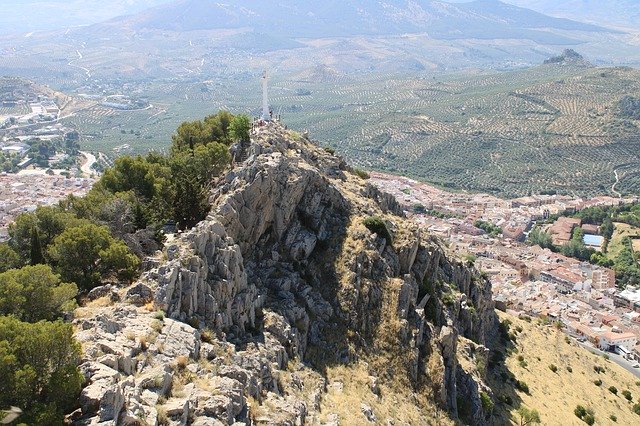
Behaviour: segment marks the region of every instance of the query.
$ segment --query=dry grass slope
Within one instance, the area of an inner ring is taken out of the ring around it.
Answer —
[[[523,405],[538,410],[543,425],[585,425],[573,412],[577,405],[592,409],[595,415],[596,424],[601,425],[615,424],[622,425],[640,425],[640,416],[632,412],[632,406],[640,400],[640,387],[636,377],[613,362],[591,353],[572,342],[566,343],[565,334],[548,325],[543,325],[534,319],[531,323],[503,314],[501,320],[507,318],[513,322],[512,330],[521,325],[523,331],[517,334],[517,351],[508,356],[506,363],[509,370],[514,373],[517,379],[526,382],[531,394],[519,393]],[[628,402],[622,394],[624,390],[630,391],[634,402]],[[510,410],[516,425],[519,419],[514,408],[506,406]],[[616,396],[607,389],[614,385],[618,391]],[[604,373],[596,373],[594,366],[604,367]],[[521,366],[520,355],[525,359],[526,367]],[[551,370],[550,365],[554,365],[558,368],[555,373]],[[618,418],[616,423],[610,419],[611,414]],[[602,380],[600,387],[593,383],[597,380]]]
[[[328,387],[328,393],[324,396],[321,407],[322,414],[320,420],[324,424],[329,421],[337,418],[341,424],[357,426],[372,425],[361,412],[361,403],[370,406],[376,418],[376,424],[387,424],[390,419],[394,425],[453,425],[447,414],[435,406],[425,397],[411,392],[411,388],[406,388],[400,393],[398,388],[390,387],[386,384],[378,384],[380,397],[372,391],[372,382],[367,370],[368,366],[364,362],[345,366],[338,366],[331,368],[327,371]]]

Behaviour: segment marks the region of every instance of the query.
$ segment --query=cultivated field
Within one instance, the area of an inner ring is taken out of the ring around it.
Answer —
[[[65,44],[49,44],[41,39],[37,47],[20,47],[0,59],[0,73],[27,76],[75,97],[83,93],[107,96],[122,94],[146,99],[152,107],[139,111],[122,111],[87,102],[64,121],[83,133],[83,148],[115,155],[112,150],[127,143],[135,153],[166,149],[172,132],[183,121],[201,118],[222,108],[257,115],[261,101],[259,76],[263,67],[271,66],[271,102],[275,112],[292,128],[309,130],[312,137],[334,148],[359,167],[403,174],[452,189],[489,192],[505,198],[550,190],[579,195],[640,193],[640,123],[615,116],[615,104],[625,96],[640,97],[640,71],[629,68],[591,68],[566,65],[546,65],[512,71],[448,71],[445,62],[459,63],[461,51],[468,58],[492,54],[514,55],[515,46],[466,46],[458,50],[425,38],[328,40],[306,41],[306,48],[261,52],[251,55],[225,46],[223,36],[209,40],[203,34],[167,35],[162,52],[153,48],[153,40],[122,41],[99,49],[71,35],[64,36]],[[401,42],[416,48],[414,63],[404,62],[392,54]],[[532,48],[528,56],[541,62],[546,53]],[[51,60],[38,62],[38,55],[46,55]]]
[[[636,123],[614,117],[614,104],[626,94],[640,95],[640,72],[627,69],[586,69],[551,66],[542,66],[528,70],[488,75],[409,76],[385,75],[365,76],[358,80],[336,77],[327,81],[277,79],[272,83],[271,100],[275,112],[292,128],[311,130],[311,136],[334,148],[361,167],[403,174],[450,188],[489,192],[508,197],[554,189],[564,193],[590,195],[617,192],[637,194],[640,189],[640,132]],[[110,149],[128,142],[137,153],[167,147],[172,132],[181,121],[200,118],[221,108],[257,115],[260,96],[258,76],[247,76],[241,80],[230,78],[222,81],[185,83],[156,81],[139,85],[138,90],[150,99],[152,107],[142,111],[118,111],[96,105],[79,113],[69,121],[90,136],[84,140],[87,149]]]

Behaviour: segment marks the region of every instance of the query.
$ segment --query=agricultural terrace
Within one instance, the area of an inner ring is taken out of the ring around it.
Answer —
[[[546,65],[524,70],[491,74],[409,75],[379,74],[345,78],[329,73],[300,76],[296,79],[280,76],[273,81],[270,92],[274,112],[293,128],[308,129],[313,137],[329,145],[361,167],[406,175],[448,188],[488,192],[503,197],[512,197],[551,190],[572,195],[631,194],[640,192],[639,130],[637,121],[618,117],[614,107],[626,95],[640,97],[640,71],[624,68],[604,69]],[[122,111],[105,107],[98,102],[78,110],[64,122],[75,127],[84,135],[83,149],[104,151],[111,155],[114,148],[128,143],[134,153],[165,149],[169,144],[171,134],[179,123],[218,109],[257,116],[260,103],[259,80],[254,75],[219,75],[213,80],[185,81],[174,79],[153,79],[128,84],[130,93],[149,100],[152,107],[144,110]]]

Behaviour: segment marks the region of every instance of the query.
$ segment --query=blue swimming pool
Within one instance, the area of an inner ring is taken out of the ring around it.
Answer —
[[[598,235],[586,234],[585,234],[583,238],[583,242],[588,246],[595,247],[600,247],[604,241],[604,237]]]

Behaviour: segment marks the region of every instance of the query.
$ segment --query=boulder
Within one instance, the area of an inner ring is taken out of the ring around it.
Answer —
[[[155,292],[151,288],[144,284],[138,283],[127,290],[125,297],[125,300],[137,306],[142,306],[149,303],[153,301],[155,296]]]
[[[371,407],[364,403],[361,403],[361,411],[362,413],[368,421],[372,423],[376,423],[377,421],[376,417]]]

